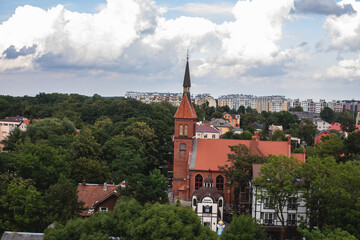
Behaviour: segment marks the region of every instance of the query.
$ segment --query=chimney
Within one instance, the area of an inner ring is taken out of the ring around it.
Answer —
[[[104,184],[103,191],[107,191],[107,183],[105,182]]]
[[[82,180],[82,186],[86,186],[86,181],[85,180],[86,179]]]

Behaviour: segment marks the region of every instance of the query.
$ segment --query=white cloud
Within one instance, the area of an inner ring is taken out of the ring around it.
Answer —
[[[315,78],[320,78],[318,79],[325,78],[337,78],[346,79],[349,81],[353,81],[360,78],[360,55],[359,58],[354,60],[340,60],[337,66],[333,66],[327,69],[325,74],[319,74],[315,75]]]
[[[220,15],[226,15],[231,14],[232,9],[234,6],[234,4],[226,2],[221,2],[223,3],[214,4],[194,3],[188,3],[183,6],[175,7],[168,10],[177,10],[193,14],[199,16]]]
[[[0,25],[0,59],[1,71],[22,68],[44,68],[79,67],[106,71],[131,72],[146,75],[168,75],[180,61],[182,65],[186,52],[189,48],[192,64],[192,75],[200,77],[211,75],[226,77],[233,77],[259,66],[266,66],[268,70],[272,65],[288,67],[294,67],[296,61],[306,59],[306,47],[297,47],[290,49],[281,49],[279,44],[282,38],[282,30],[284,22],[290,18],[290,13],[293,6],[293,0],[280,0],[276,1],[262,0],[252,0],[238,1],[231,11],[236,20],[219,24],[202,17],[181,17],[174,19],[166,19],[162,16],[164,10],[148,0],[108,0],[107,4],[99,7],[99,12],[95,14],[87,14],[68,11],[61,4],[46,11],[39,8],[29,6],[19,7],[9,20]],[[187,4],[185,7],[199,13],[203,10],[221,14],[230,10],[229,4],[220,4],[220,8],[216,9],[211,5]],[[6,57],[5,51],[11,47],[18,51],[24,47],[28,48],[36,46],[34,53],[21,57],[27,61],[20,61],[20,57],[11,60]]]

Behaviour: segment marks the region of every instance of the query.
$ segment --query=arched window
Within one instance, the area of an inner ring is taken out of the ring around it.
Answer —
[[[184,134],[184,132],[183,125],[180,125],[179,128],[179,136],[183,136]]]
[[[202,187],[203,183],[203,177],[199,174],[195,176],[195,189],[200,189],[198,188]]]
[[[184,136],[188,136],[188,125],[185,125],[184,128]]]
[[[219,190],[223,191],[224,189],[224,178],[220,175],[216,177],[216,188]]]

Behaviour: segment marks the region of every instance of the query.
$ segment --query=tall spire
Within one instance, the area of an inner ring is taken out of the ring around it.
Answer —
[[[189,64],[188,59],[189,61],[188,50],[187,52],[187,60],[185,72],[183,86],[183,94],[187,94],[188,96],[189,101],[190,99],[190,90],[191,84],[190,77]]]

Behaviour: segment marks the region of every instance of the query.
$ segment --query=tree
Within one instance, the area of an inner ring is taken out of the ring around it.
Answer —
[[[59,223],[65,224],[69,219],[73,218],[79,214],[83,209],[84,202],[78,202],[77,185],[72,183],[63,175],[61,175],[57,183],[51,186],[47,189],[45,193],[44,200],[46,202],[47,214],[46,218],[48,223],[52,223],[56,221],[61,222]]]
[[[44,226],[43,218],[45,214],[45,205],[41,194],[34,186],[32,180],[24,180],[21,178],[6,174],[4,175],[0,175],[1,184],[0,195],[0,210],[1,214],[0,223],[0,231],[2,232],[6,230],[15,231],[43,232]]]
[[[215,111],[211,116],[211,118],[222,118],[222,116],[221,112],[217,111]]]
[[[356,240],[357,238],[346,231],[343,230],[339,228],[333,229],[328,228],[323,231],[318,230],[320,229],[315,229],[311,231],[307,229],[301,229],[299,230],[300,232],[306,240]]]
[[[266,234],[263,228],[257,223],[249,216],[245,215],[241,215],[237,216],[233,216],[233,218],[229,227],[224,229],[225,230],[221,236],[220,240],[231,240],[235,239],[240,240],[264,240],[269,239]]]
[[[223,166],[218,166],[219,169],[225,177],[227,181],[226,185],[233,189],[234,195],[234,201],[233,203],[235,212],[238,213],[239,196],[241,189],[245,187],[247,183],[251,180],[252,176],[252,163],[260,163],[262,160],[262,158],[256,155],[250,153],[250,151],[245,145],[239,144],[240,145],[229,146],[232,153],[228,154],[228,158],[227,162],[230,163]]]
[[[360,154],[360,131],[357,131],[350,134],[349,135],[344,141],[344,151],[346,156],[350,159],[355,156],[359,154]]]
[[[300,106],[296,106],[292,108],[289,108],[289,111],[294,112],[303,112],[303,108]]]
[[[155,169],[151,171],[149,176],[145,177],[143,181],[138,181],[136,184],[135,195],[135,199],[141,203],[150,202],[154,202],[167,203],[169,202],[168,197],[167,191],[168,187],[167,185],[165,176],[161,174],[160,170],[159,169]]]
[[[245,108],[242,104],[238,109],[238,113],[241,114],[245,114]]]
[[[331,156],[338,160],[340,159],[343,152],[344,144],[343,145],[343,140],[338,136],[334,134],[333,135],[327,136],[323,136],[322,138],[322,142],[319,143],[314,146],[314,151],[309,151],[309,155],[307,152],[308,157],[312,156],[316,156],[325,157]]]
[[[345,118],[342,123],[341,126],[341,130],[348,133],[355,131],[356,129],[355,121],[351,118]]]
[[[90,183],[103,183],[110,178],[110,171],[105,161],[100,161],[88,158],[81,157],[71,162],[71,178],[73,179],[78,183],[79,183],[83,180],[85,180]]]
[[[305,119],[303,124],[298,125],[296,129],[295,130],[295,136],[301,138],[301,140],[306,142],[307,146],[312,146],[314,143],[314,137],[317,130],[316,126],[312,123],[312,121]]]
[[[156,239],[211,239],[217,239],[216,234],[207,227],[202,225],[199,218],[190,207],[178,207],[168,204],[146,204],[143,206],[133,199],[125,199],[118,200],[113,212],[105,213],[100,213],[86,219],[74,219],[67,222],[66,225],[56,224],[54,228],[49,228],[45,230],[45,235],[44,240],[88,239],[94,240],[98,239],[102,240],[109,239],[109,236],[118,237],[125,240]]]
[[[277,129],[279,130],[275,130],[272,134],[271,139],[270,137],[270,141],[287,141],[288,139],[285,135],[284,131]]]
[[[320,113],[320,115],[321,119],[325,121],[325,122],[332,123],[335,119],[334,120],[335,116],[335,113],[332,109],[328,107],[324,107],[324,108]]]
[[[281,238],[282,240],[284,236],[285,224],[285,216],[284,209],[287,205],[288,199],[292,197],[297,196],[301,188],[301,183],[300,181],[302,173],[302,163],[297,159],[293,157],[288,157],[283,155],[277,156],[271,155],[267,162],[262,165],[260,172],[260,176],[254,179],[253,182],[256,186],[256,193],[258,197],[262,199],[266,198],[270,198],[270,207],[275,210],[275,214],[280,221],[282,226]]]
[[[85,128],[81,130],[79,134],[76,138],[71,147],[71,158],[74,160],[81,158],[87,158],[91,159],[98,160],[100,159],[101,153],[100,144],[97,143],[90,129],[89,128]]]
[[[148,161],[148,170],[150,170],[154,168],[159,166],[160,163],[158,158],[157,157],[157,150],[155,146],[157,145],[157,137],[155,134],[154,130],[148,126],[145,122],[135,122],[125,128],[124,133],[126,137],[128,137],[132,136],[138,138],[142,144],[144,148]]]
[[[322,229],[326,226],[331,226],[338,227],[349,232],[358,238],[360,237],[360,162],[356,161],[349,161],[345,163],[336,163],[335,159],[331,157],[321,158],[315,157],[308,158],[303,167],[303,173],[306,189],[304,193],[304,198],[306,202],[307,211],[307,215],[309,219],[309,226],[311,230],[315,226]]]

